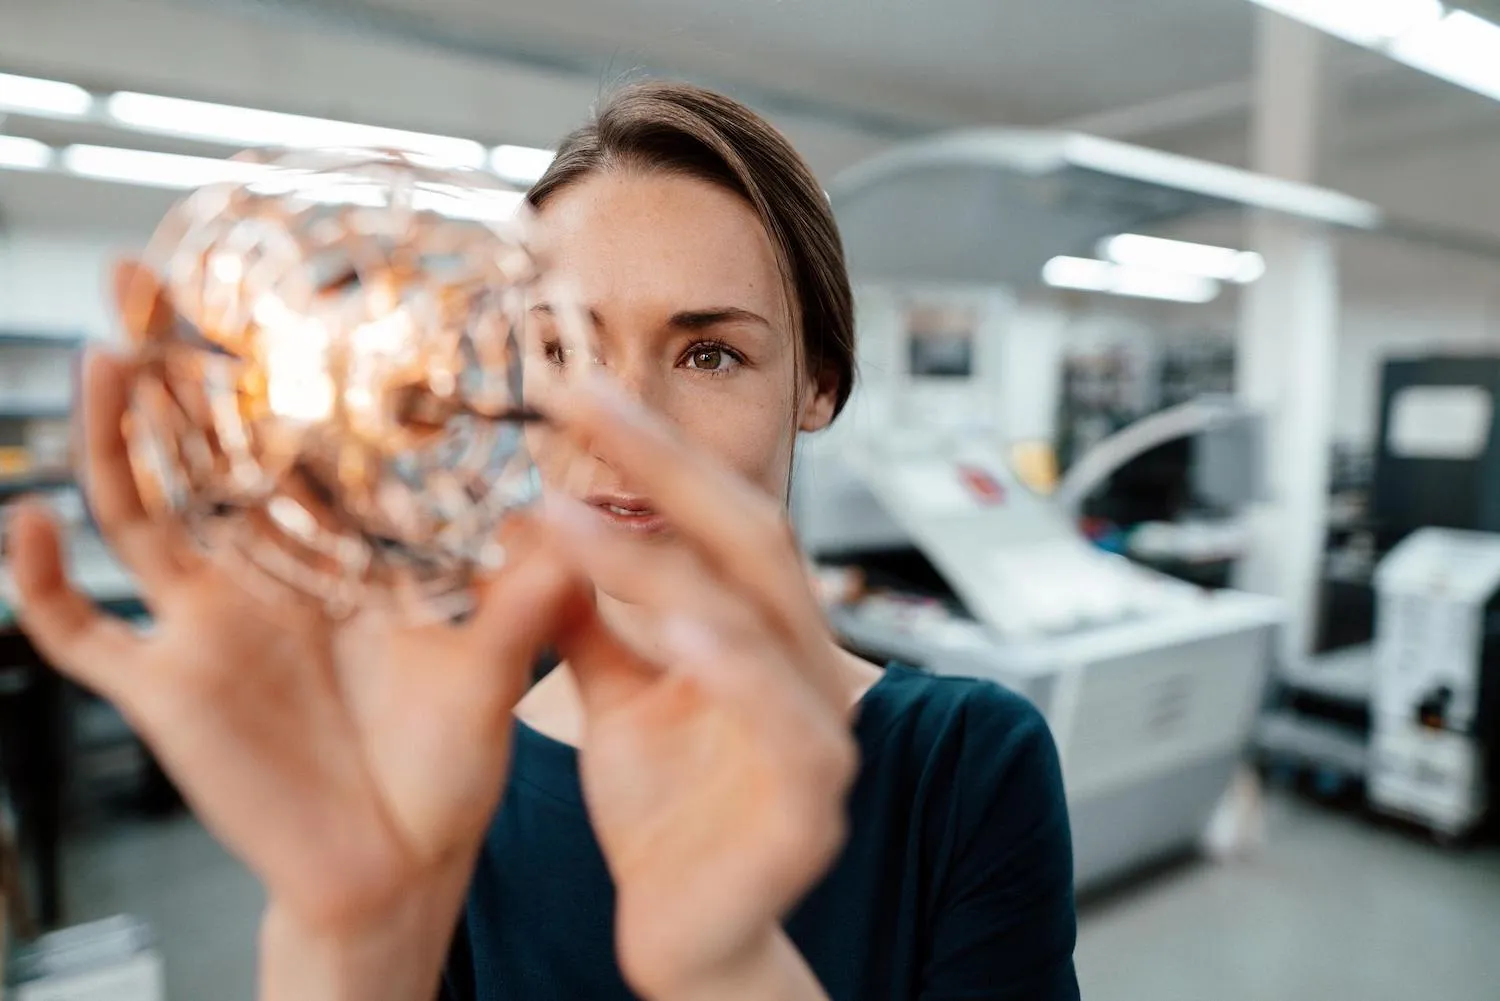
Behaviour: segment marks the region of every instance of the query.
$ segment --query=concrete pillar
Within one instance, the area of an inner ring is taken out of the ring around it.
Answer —
[[[1268,215],[1251,219],[1250,245],[1264,255],[1268,268],[1265,278],[1246,289],[1238,348],[1238,393],[1268,415],[1267,451],[1268,498],[1251,509],[1251,550],[1240,566],[1238,586],[1284,600],[1289,621],[1279,650],[1284,663],[1296,663],[1311,653],[1326,531],[1339,297],[1338,270],[1333,236],[1324,226]],[[1316,183],[1324,102],[1324,36],[1300,24],[1263,10],[1259,17],[1256,90],[1252,140],[1252,167],[1259,172],[1301,182]]]

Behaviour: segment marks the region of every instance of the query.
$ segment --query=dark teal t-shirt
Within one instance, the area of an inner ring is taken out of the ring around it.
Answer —
[[[834,1001],[1076,1001],[1078,993],[1072,958],[1076,932],[1070,834],[1057,753],[1044,719],[1030,703],[992,683],[931,676],[895,665],[863,698],[854,727],[863,762],[849,801],[850,839],[834,866],[787,919],[785,928]],[[511,778],[482,850],[445,977],[441,1001],[629,1001],[634,998],[618,973],[613,944],[613,887],[586,815],[573,748],[518,725]]]

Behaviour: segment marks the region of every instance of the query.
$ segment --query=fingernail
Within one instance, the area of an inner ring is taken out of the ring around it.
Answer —
[[[715,656],[722,646],[713,630],[696,620],[679,615],[672,615],[663,620],[660,634],[663,644],[675,655],[688,660],[701,660]]]

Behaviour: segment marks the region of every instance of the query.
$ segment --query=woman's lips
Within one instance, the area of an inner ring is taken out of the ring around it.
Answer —
[[[598,515],[603,522],[613,527],[641,534],[654,534],[662,532],[666,526],[665,520],[647,505],[632,501],[609,499],[591,499],[587,501],[588,507]]]

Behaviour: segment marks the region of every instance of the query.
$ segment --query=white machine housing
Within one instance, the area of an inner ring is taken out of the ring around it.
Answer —
[[[1377,599],[1369,799],[1377,809],[1416,821],[1447,837],[1467,834],[1489,807],[1483,745],[1475,733],[1482,704],[1487,611],[1500,588],[1500,535],[1426,527],[1408,536],[1380,563],[1375,576]],[[1439,704],[1433,704],[1439,693],[1447,693]]]
[[[819,443],[805,459],[793,515],[817,525],[810,551],[848,553],[869,541],[870,519],[848,520],[849,534],[838,537],[835,511],[877,509],[932,563],[975,619],[961,619],[925,605],[875,599],[832,613],[835,627],[850,646],[867,654],[911,663],[936,673],[992,679],[1032,700],[1047,717],[1058,745],[1073,822],[1076,884],[1084,889],[1164,855],[1194,847],[1223,794],[1247,743],[1264,692],[1272,633],[1280,621],[1278,606],[1272,599],[1233,592],[1205,592],[1103,552],[1087,542],[1052,502],[1027,490],[984,438],[965,444],[943,434],[891,431],[874,441],[844,437]],[[858,484],[866,494],[863,504],[851,500]]]

